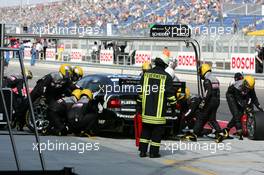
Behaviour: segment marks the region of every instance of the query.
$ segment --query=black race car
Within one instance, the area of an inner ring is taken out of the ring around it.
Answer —
[[[86,76],[77,83],[77,85],[83,88],[87,88],[92,90],[95,94],[95,98],[103,107],[103,112],[100,114],[98,123],[101,130],[125,132],[133,132],[133,119],[136,113],[136,104],[137,92],[140,88],[139,84],[140,76],[136,76],[120,74],[111,75],[101,74],[93,74]],[[178,122],[177,117],[172,118],[170,108],[168,108],[167,115],[167,127],[170,131],[177,131]],[[175,86],[180,86],[180,87],[186,83],[175,83]],[[179,110],[175,112],[179,114]]]
[[[77,83],[78,86],[92,90],[94,94],[94,98],[103,109],[101,115],[100,113],[98,123],[101,131],[108,131],[123,132],[132,133],[133,131],[134,117],[136,113],[136,103],[137,93],[140,89],[139,81],[141,76],[136,76],[120,74],[115,74],[111,75],[107,74],[92,74],[84,77]],[[49,126],[49,122],[46,115],[47,111],[47,106],[45,102],[45,97],[41,97],[33,102],[34,110],[36,121],[37,130],[41,131]],[[177,133],[179,124],[180,109],[176,110],[176,114],[178,114],[178,117],[171,117],[171,110],[168,103],[167,118],[166,131],[172,133],[172,132]],[[32,132],[34,129],[33,122],[30,114],[28,110],[26,117],[26,122],[28,127]],[[174,86],[182,89],[184,94],[185,86],[185,82],[174,82]]]

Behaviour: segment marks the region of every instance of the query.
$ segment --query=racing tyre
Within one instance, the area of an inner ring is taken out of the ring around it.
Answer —
[[[41,97],[39,98],[33,102],[33,109],[35,117],[37,130],[40,131],[41,131],[47,128],[49,124],[49,121],[47,119],[47,109],[48,107],[46,103],[45,102],[45,98]],[[30,131],[34,132],[34,127],[30,111],[29,109],[26,114],[26,124]]]
[[[256,112],[255,113],[255,114],[248,117],[247,128],[248,126],[248,137],[253,140],[264,140],[264,112],[260,112],[258,111]]]

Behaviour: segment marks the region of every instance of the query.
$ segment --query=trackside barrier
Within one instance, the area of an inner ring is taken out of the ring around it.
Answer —
[[[114,65],[116,64],[110,65],[97,63],[79,62],[71,62],[71,64],[75,66],[90,67],[95,68],[119,70],[122,72],[125,70],[133,71],[137,71],[139,72],[141,71],[141,67],[137,66],[121,65]],[[228,70],[224,70],[214,69],[212,73],[218,77],[230,78],[234,76],[234,73]],[[181,69],[177,69],[176,67],[176,74],[177,74],[196,75],[196,71],[195,70]],[[48,64],[56,65],[60,65],[64,63],[69,63],[66,61],[50,61],[38,60],[37,63],[45,64],[50,65]],[[250,74],[253,75],[256,79],[263,80],[264,80],[264,78],[263,74],[259,74],[254,73]],[[26,64],[28,61],[28,63],[30,62],[29,60],[25,60]],[[19,62],[15,59],[13,59],[14,62]]]
[[[51,61],[55,61],[56,59],[56,52],[55,48],[47,48],[46,53],[46,60]]]

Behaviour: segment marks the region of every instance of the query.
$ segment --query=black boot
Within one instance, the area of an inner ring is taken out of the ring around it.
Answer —
[[[158,153],[154,154],[150,154],[150,156],[148,157],[153,158],[160,158],[162,156]]]
[[[146,152],[140,152],[139,156],[142,158],[147,157],[147,156]]]
[[[216,133],[215,138],[216,138],[215,142],[217,143],[221,143],[224,139],[224,136],[222,134],[218,133]]]
[[[239,138],[239,140],[243,140],[243,131],[241,129],[236,132],[238,133],[236,133]]]
[[[196,134],[195,134],[191,132],[188,132],[180,138],[180,140],[185,141],[190,141],[197,142],[197,138]]]

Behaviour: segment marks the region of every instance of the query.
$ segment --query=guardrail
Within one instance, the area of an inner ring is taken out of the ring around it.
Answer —
[[[124,71],[125,70],[136,71],[140,72],[141,71],[141,67],[130,65],[115,65],[117,64],[110,65],[97,63],[81,62],[71,62],[70,61],[71,65],[84,67],[99,68],[113,69],[118,70],[116,69],[121,70],[122,74]],[[230,78],[234,76],[234,75],[235,74],[225,70],[220,70],[214,69],[213,74],[214,74],[219,77],[226,77]],[[66,61],[50,61],[38,60],[37,63],[46,64],[52,64],[59,65],[65,63],[70,63]],[[196,71],[195,70],[191,70],[177,69],[176,67],[176,73],[190,75],[196,75]],[[250,74],[253,75],[256,79],[263,80],[264,80],[264,74],[254,73],[256,74]],[[29,60],[28,60],[23,61],[28,63],[31,61]],[[14,59],[12,60],[18,62],[18,60]]]

